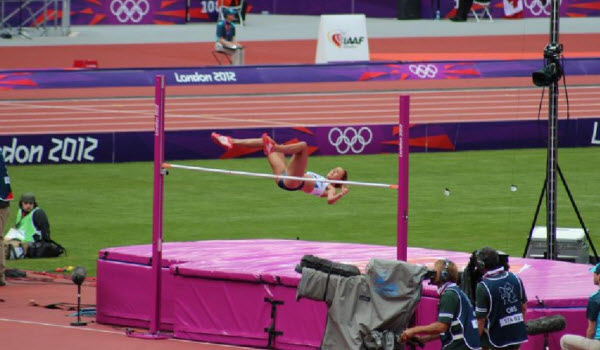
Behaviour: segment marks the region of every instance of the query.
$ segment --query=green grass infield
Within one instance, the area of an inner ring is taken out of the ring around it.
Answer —
[[[387,189],[352,186],[348,195],[335,205],[328,205],[325,200],[297,192],[287,192],[277,188],[273,180],[172,169],[165,182],[164,221],[164,238],[165,242],[228,239],[276,238],[361,243],[394,246],[396,242],[396,191]],[[546,151],[542,149],[481,151],[443,153],[415,153],[410,155],[409,246],[469,252],[486,245],[502,250],[513,256],[522,256],[545,176]],[[19,196],[24,192],[35,192],[39,204],[48,214],[53,238],[67,249],[67,255],[60,258],[9,260],[6,267],[49,272],[64,266],[84,266],[90,275],[95,275],[98,252],[101,248],[151,243],[153,163],[120,163],[112,164],[8,166],[16,199],[11,206],[10,223],[14,223]],[[559,163],[594,242],[600,236],[600,148],[595,148],[559,149]],[[389,155],[310,157],[309,170],[324,174],[331,168],[338,165],[348,169],[350,180],[369,182],[395,183],[397,179],[397,155]],[[234,170],[269,173],[270,169],[264,157],[251,159],[183,161],[173,163]],[[563,185],[558,181],[558,227],[580,227]],[[537,225],[545,225],[545,201]]]

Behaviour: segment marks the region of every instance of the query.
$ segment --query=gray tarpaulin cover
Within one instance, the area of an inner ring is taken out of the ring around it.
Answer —
[[[325,301],[328,306],[328,319],[322,345],[322,350],[359,350],[376,348],[371,334],[372,330],[383,331],[388,330],[398,333],[406,328],[421,296],[421,283],[427,271],[426,266],[419,266],[400,261],[372,259],[367,266],[365,274],[351,277],[343,277],[307,268],[302,268],[302,276],[297,289],[297,299],[303,298]]]

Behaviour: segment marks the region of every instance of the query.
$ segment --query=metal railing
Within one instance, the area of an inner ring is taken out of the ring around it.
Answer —
[[[0,0],[0,32],[5,36],[22,36],[28,38],[32,36],[66,36],[70,34],[70,0]]]

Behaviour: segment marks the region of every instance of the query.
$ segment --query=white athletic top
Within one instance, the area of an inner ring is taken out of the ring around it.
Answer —
[[[314,188],[312,192],[310,194],[320,197],[325,191],[328,185],[328,183],[324,181],[328,180],[324,177],[318,174],[308,171],[310,172],[306,172],[306,174],[311,176],[312,177],[316,180],[318,180],[314,182]]]

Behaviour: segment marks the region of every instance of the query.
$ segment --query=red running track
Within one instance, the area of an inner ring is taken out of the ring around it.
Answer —
[[[366,124],[394,124],[398,118],[398,95],[408,93],[411,97],[411,123],[436,123],[466,121],[519,120],[537,119],[542,89],[525,87],[505,88],[490,88],[465,88],[446,90],[417,90],[408,92],[370,91],[276,93],[212,96],[170,96],[167,90],[166,113],[166,130],[185,130],[239,128]],[[144,97],[89,99],[21,100],[10,100],[0,101],[0,135],[88,132],[149,131],[153,129],[154,100],[151,96]],[[570,118],[587,118],[600,117],[600,85],[569,86]],[[565,94],[561,92],[559,99],[559,118],[567,118],[567,108]],[[546,118],[548,111],[546,94],[542,101],[541,117]]]
[[[530,78],[475,79],[301,84],[269,84],[167,87],[167,128],[171,130],[255,127],[300,126],[371,123],[396,123],[397,96],[401,93],[412,95],[411,121],[416,123],[520,119],[536,119],[541,89],[533,89]],[[82,132],[100,132],[152,130],[153,87],[124,88],[19,90],[3,91],[0,103],[0,135]],[[4,68],[41,68],[70,66],[75,58],[93,58],[98,60],[101,67],[138,67],[195,66],[215,63],[210,54],[212,43],[160,43],[162,44],[11,47],[0,48]],[[505,35],[493,36],[426,38],[378,38],[369,40],[373,58],[413,60],[484,59],[524,59],[538,57],[547,41],[547,35]],[[249,42],[248,64],[313,63],[316,42],[312,40]],[[600,75],[568,77],[571,88],[571,118],[597,117]],[[566,34],[560,37],[568,57],[599,57],[600,34],[586,34]],[[559,117],[565,117],[565,100],[561,94]],[[548,115],[545,104],[542,108],[542,116]]]

